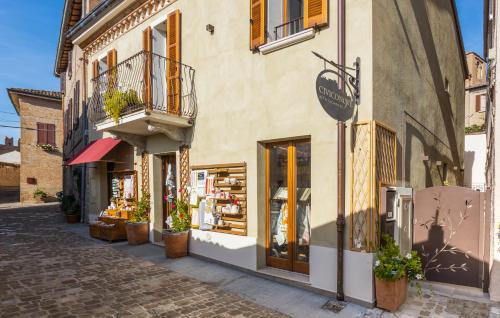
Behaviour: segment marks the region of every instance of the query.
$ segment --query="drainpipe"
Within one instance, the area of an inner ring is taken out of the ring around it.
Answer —
[[[344,300],[343,276],[344,272],[344,240],[345,218],[345,134],[346,126],[343,121],[338,121],[337,125],[338,131],[337,151],[338,155],[337,188],[338,192],[337,197],[338,204],[337,227],[337,300],[342,301]],[[338,63],[341,67],[345,65],[345,0],[338,0]],[[339,83],[341,91],[345,91],[345,82],[341,75],[339,77]]]

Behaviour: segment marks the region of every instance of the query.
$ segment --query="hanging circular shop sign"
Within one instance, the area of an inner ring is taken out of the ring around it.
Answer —
[[[346,121],[353,116],[355,103],[353,98],[348,96],[347,94],[339,89],[337,81],[331,78],[338,77],[337,73],[331,70],[324,70],[318,74],[316,82],[316,89],[318,98],[323,108],[330,116],[339,121]]]

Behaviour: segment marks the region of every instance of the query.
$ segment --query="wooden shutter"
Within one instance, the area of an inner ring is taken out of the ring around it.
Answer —
[[[108,90],[111,88],[115,88],[117,80],[117,70],[113,69],[117,64],[117,50],[113,49],[107,52],[107,62],[108,70],[107,74],[108,78]]]
[[[92,64],[93,66],[93,78],[96,78],[99,74],[99,62],[98,60],[94,60]]]
[[[43,123],[38,123],[37,121],[37,144],[41,145],[42,144],[46,144],[46,125]]]
[[[180,34],[181,20],[181,15],[179,10],[176,10],[168,15],[167,20],[167,36],[166,40],[167,44],[167,68],[166,72],[167,82],[167,112],[178,115],[180,114],[180,76],[181,46],[181,38]]]
[[[475,110],[476,112],[480,112],[481,108],[481,95],[476,95],[475,98]]]
[[[143,91],[143,99],[145,104],[147,108],[152,108],[152,93],[151,88],[152,54],[152,28],[148,26],[143,32],[143,49],[145,53],[144,84]]]
[[[71,132],[73,128],[73,99],[71,99],[69,100],[68,109],[68,132],[71,136]]]
[[[79,121],[79,117],[80,113],[79,104],[80,84],[78,80],[75,84],[73,99],[74,97],[73,114],[74,112],[73,129],[75,129],[78,127]]]
[[[304,27],[307,28],[317,27],[325,25],[328,23],[328,0],[304,0]]]
[[[250,0],[251,11],[250,12],[250,46],[251,50],[255,50],[261,45],[265,43],[265,12],[266,0]]]
[[[51,145],[56,146],[55,133],[55,125],[53,124],[45,124],[46,128],[46,143]]]
[[[117,62],[117,53],[116,49],[112,49],[107,52],[107,63],[108,69],[110,69],[115,66],[116,66]]]

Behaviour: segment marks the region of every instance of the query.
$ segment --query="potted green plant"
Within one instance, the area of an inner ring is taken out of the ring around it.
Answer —
[[[43,151],[48,152],[55,152],[57,150],[57,146],[50,144],[38,144],[37,147],[41,148]]]
[[[64,212],[67,222],[68,223],[72,224],[74,223],[78,223],[80,219],[80,206],[73,195],[63,195],[60,199],[60,207],[63,212]]]
[[[130,217],[125,226],[126,228],[128,244],[133,245],[137,245],[146,243],[149,241],[148,236],[149,232],[148,213],[149,215],[150,206],[149,193],[143,192],[141,197],[137,204],[136,209],[132,211]]]
[[[130,90],[123,92],[117,89],[111,89],[104,94],[104,109],[107,115],[111,117],[117,124],[123,110],[127,107],[141,104],[141,101],[138,96],[136,90]]]
[[[38,188],[36,188],[33,193],[33,196],[37,204],[38,203],[42,203],[46,202],[47,198],[47,194],[42,189]]]
[[[377,259],[374,270],[375,276],[375,283],[377,307],[391,311],[395,311],[406,301],[407,293],[407,283],[416,280],[424,279],[421,260],[415,251],[402,256],[399,247],[395,242],[393,238],[387,235],[382,235],[382,248],[377,254]],[[420,286],[417,281],[417,287],[420,293]]]
[[[189,205],[181,199],[176,199],[172,206],[173,210],[169,216],[169,228],[164,233],[165,253],[168,258],[175,258],[187,256],[188,252],[188,247],[189,231],[191,227],[191,217],[189,213]]]

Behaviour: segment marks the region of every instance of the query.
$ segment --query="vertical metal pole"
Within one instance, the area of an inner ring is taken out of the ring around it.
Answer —
[[[344,284],[343,280],[344,268],[344,263],[343,259],[344,253],[344,239],[345,217],[345,123],[342,121],[338,121],[337,125],[338,131],[338,138],[337,142],[338,152],[337,188],[338,192],[337,199],[338,203],[337,222],[337,300],[342,301],[344,300]],[[345,0],[338,0],[338,63],[341,67],[345,66]],[[345,81],[341,75],[339,78],[339,85],[341,90],[345,92]]]

